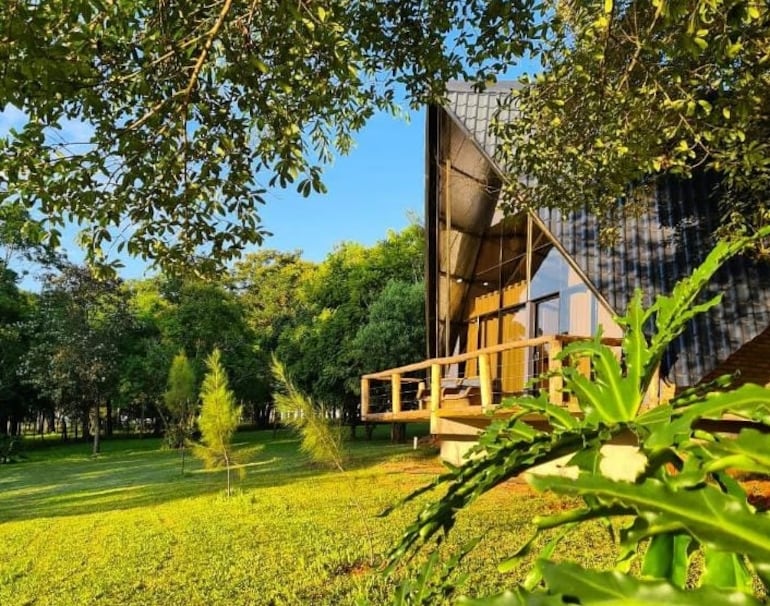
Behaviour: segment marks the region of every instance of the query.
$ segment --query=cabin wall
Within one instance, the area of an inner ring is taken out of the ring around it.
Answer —
[[[464,306],[461,326],[464,336],[461,351],[470,352],[495,345],[542,336],[562,334],[574,336],[591,337],[599,330],[607,337],[621,337],[622,332],[604,303],[595,295],[575,268],[570,265],[550,240],[538,237],[538,247],[523,252],[524,261],[502,259],[501,266],[515,261],[531,279],[518,280],[499,289],[488,279],[472,278],[473,286]],[[522,392],[528,379],[544,371],[549,352],[541,347],[516,349],[492,355],[490,360],[493,379],[499,392],[508,394]],[[478,376],[477,360],[471,360],[457,373],[469,377]],[[514,279],[523,272],[508,272],[510,279]],[[485,269],[484,278],[490,277],[489,269]]]

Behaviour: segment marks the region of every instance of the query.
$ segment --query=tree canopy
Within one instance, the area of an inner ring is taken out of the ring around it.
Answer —
[[[557,207],[566,212],[587,207],[602,221],[608,241],[613,239],[619,199],[636,211],[645,200],[641,196],[626,200],[628,184],[647,182],[662,173],[690,176],[697,170],[711,170],[722,176],[722,212],[727,232],[745,232],[767,223],[770,185],[770,39],[770,11],[765,3],[749,0],[608,0],[552,2],[552,16],[537,54],[543,71],[525,80],[508,102],[516,107],[513,119],[498,123],[500,160],[508,175],[528,175],[528,180],[510,179],[505,186],[511,207]]]
[[[380,3],[333,0],[309,3],[164,0],[9,0],[4,7],[0,109],[15,113],[22,124],[0,136],[0,206],[31,210],[22,231],[56,245],[66,219],[82,224],[81,240],[91,262],[118,263],[109,254],[125,250],[171,270],[190,265],[210,270],[264,237],[258,213],[268,187],[294,185],[303,195],[323,191],[322,170],[336,152],[346,153],[355,134],[376,110],[396,111],[395,97],[403,89],[414,104],[440,96],[447,79],[487,73],[490,56],[510,58],[527,48],[538,2],[469,1]],[[501,32],[511,37],[502,45]]]
[[[510,175],[530,175],[529,188],[512,179],[508,186],[512,206],[558,205],[568,211],[585,202],[609,225],[612,205],[629,182],[663,170],[686,174],[704,165],[721,172],[732,195],[726,218],[743,225],[764,218],[770,170],[767,136],[769,16],[765,3],[749,0],[530,0],[512,3],[501,0],[378,3],[337,0],[309,3],[157,0],[42,0],[10,0],[4,11],[0,108],[17,121],[16,127],[0,135],[0,211],[18,223],[20,240],[57,245],[65,221],[79,224],[88,259],[105,267],[120,265],[114,256],[124,250],[173,271],[190,265],[206,271],[238,256],[245,246],[263,241],[259,210],[268,188],[295,186],[303,195],[324,191],[322,170],[335,154],[348,152],[355,134],[376,110],[397,111],[396,98],[403,93],[412,105],[440,99],[449,78],[464,78],[482,85],[509,71],[522,58],[536,59],[543,69],[516,97],[521,119],[501,128],[502,160]]]

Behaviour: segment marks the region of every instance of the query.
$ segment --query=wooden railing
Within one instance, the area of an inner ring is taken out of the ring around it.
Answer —
[[[506,352],[522,350],[518,355],[521,366],[521,375],[516,382],[523,387],[529,378],[559,368],[561,362],[556,356],[567,343],[589,338],[564,335],[555,335],[515,341],[456,355],[431,359],[400,367],[365,375],[361,379],[361,416],[364,421],[397,421],[430,419],[432,427],[444,408],[457,407],[457,400],[463,400],[466,410],[474,409],[480,413],[486,413],[495,409],[504,395],[512,395],[502,387],[501,375],[506,372],[502,364]],[[548,390],[549,400],[556,405],[570,406],[569,400],[565,401],[561,376],[552,373],[547,380],[540,383],[539,388]],[[384,406],[373,406],[372,391],[379,382],[380,393],[384,395]],[[477,361],[472,367],[478,370],[478,376],[468,377],[463,375],[462,368],[471,360]],[[410,402],[412,410],[405,410],[403,393],[406,386],[415,391]],[[620,347],[620,339],[604,338],[601,342],[612,347]],[[586,359],[580,365],[581,372],[590,374],[590,365]],[[507,379],[511,378],[509,368]]]

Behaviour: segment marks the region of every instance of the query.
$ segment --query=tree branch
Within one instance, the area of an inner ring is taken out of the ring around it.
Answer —
[[[225,0],[217,20],[208,32],[206,41],[193,69],[188,85],[182,93],[187,101],[189,101],[189,97],[196,84],[201,71],[215,39],[222,27],[232,5],[232,0]]]

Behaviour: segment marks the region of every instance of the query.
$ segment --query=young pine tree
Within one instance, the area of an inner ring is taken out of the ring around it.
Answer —
[[[194,452],[203,462],[205,467],[210,469],[224,466],[227,471],[227,496],[231,495],[231,481],[230,470],[233,463],[231,440],[240,419],[242,410],[240,406],[236,406],[234,394],[229,390],[227,375],[221,363],[221,352],[216,348],[205,362],[208,370],[203,382],[200,395],[202,406],[198,423],[201,434],[201,444],[197,446]]]
[[[324,407],[316,405],[313,400],[299,390],[290,379],[283,364],[273,357],[272,370],[278,389],[273,395],[276,408],[281,417],[281,421],[299,433],[301,437],[301,450],[310,456],[315,462],[344,471],[345,451],[339,425],[327,418]]]
[[[185,353],[182,349],[173,359],[168,376],[167,389],[164,395],[164,401],[172,419],[167,427],[167,439],[170,446],[179,448],[181,456],[181,471],[184,475],[185,459],[185,447],[190,438],[192,431],[196,399],[195,386],[195,373]]]

